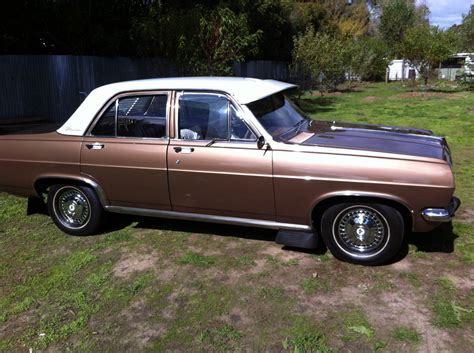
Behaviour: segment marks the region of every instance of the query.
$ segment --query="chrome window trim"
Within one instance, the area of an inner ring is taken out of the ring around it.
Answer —
[[[87,129],[83,137],[111,138],[118,139],[133,139],[162,140],[169,140],[169,125],[171,114],[172,104],[171,106],[172,94],[173,90],[168,90],[163,90],[137,91],[122,92],[116,95],[109,99],[94,117],[91,123]],[[118,109],[119,99],[121,98],[133,96],[153,96],[156,95],[167,95],[166,114],[166,123],[165,128],[166,136],[158,138],[159,137],[137,137],[121,136],[117,136],[117,131]],[[115,102],[115,136],[97,136],[92,134],[93,130],[103,115],[106,110],[110,107],[113,102]]]
[[[121,98],[117,98],[115,101],[115,116],[114,129],[114,133],[115,133],[114,137],[117,137],[118,135],[118,113],[119,99]],[[100,119],[99,117],[99,119],[98,122]]]

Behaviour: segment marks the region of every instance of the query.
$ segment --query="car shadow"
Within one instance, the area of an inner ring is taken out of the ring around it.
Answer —
[[[429,232],[420,233],[414,232],[408,232],[406,235],[405,240],[400,251],[388,264],[392,264],[403,260],[409,254],[409,245],[412,245],[416,247],[415,252],[430,253],[450,253],[454,252],[454,246],[455,240],[459,237],[454,232],[452,222],[443,223],[433,230]]]
[[[435,229],[429,232],[425,233],[410,233],[407,238],[409,244],[415,245],[418,251],[430,253],[434,252],[443,253],[452,253],[454,250],[454,246],[455,240],[459,237],[454,232],[452,222],[447,222],[449,223],[444,223]]]
[[[131,225],[133,223],[137,223],[133,228],[140,229],[147,229],[189,233],[209,235],[215,235],[227,237],[237,237],[247,239],[266,241],[275,241],[277,232],[275,230],[251,227],[247,227],[194,221],[177,220],[161,218],[133,216],[114,214],[109,214],[106,223],[101,232],[102,234],[119,230]]]
[[[110,214],[107,224],[103,229],[102,234],[122,229],[134,223],[136,229],[152,229],[164,231],[180,232],[207,235],[216,235],[226,237],[234,237],[253,240],[271,242],[275,242],[277,230],[259,228],[191,221],[177,220],[157,218]],[[435,253],[453,253],[455,240],[459,237],[453,231],[453,227],[451,222],[448,223],[444,223],[432,231],[424,233],[417,233],[409,232],[406,236],[405,240],[399,253],[390,261],[386,265],[392,264],[402,260],[409,254],[409,245],[414,245],[416,248],[416,252]],[[305,249],[292,247],[281,245],[283,251],[294,251],[317,255],[324,255],[328,250],[323,242],[319,237],[317,249]]]

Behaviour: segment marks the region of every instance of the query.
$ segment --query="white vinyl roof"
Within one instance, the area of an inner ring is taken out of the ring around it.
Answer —
[[[65,135],[82,136],[96,114],[110,98],[120,93],[132,91],[161,90],[206,90],[219,91],[224,92],[233,96],[235,100],[241,104],[246,104],[260,99],[281,91],[296,87],[295,85],[274,80],[263,80],[251,78],[229,77],[182,77],[180,78],[162,78],[119,82],[99,87],[93,90],[73,114],[57,132]]]

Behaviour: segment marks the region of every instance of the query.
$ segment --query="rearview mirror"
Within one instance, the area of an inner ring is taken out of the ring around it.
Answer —
[[[260,136],[257,141],[257,146],[260,150],[261,149],[265,146],[266,142],[264,137],[262,136]]]

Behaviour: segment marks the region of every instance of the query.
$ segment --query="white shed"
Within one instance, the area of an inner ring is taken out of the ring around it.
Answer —
[[[420,77],[418,69],[413,65],[409,61],[401,59],[393,60],[389,63],[388,69],[387,67],[388,73],[388,78],[390,81],[394,81],[411,78],[414,73],[416,80]]]

